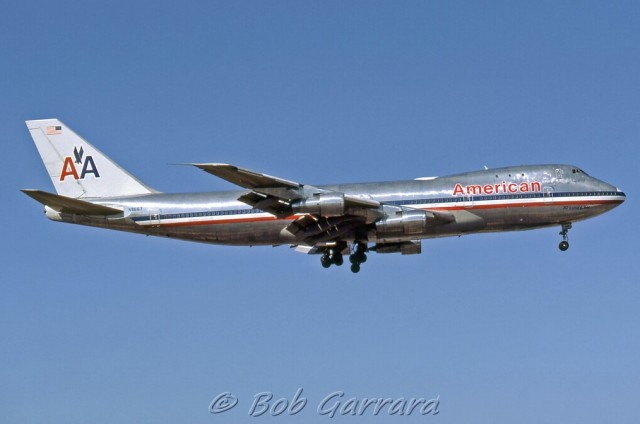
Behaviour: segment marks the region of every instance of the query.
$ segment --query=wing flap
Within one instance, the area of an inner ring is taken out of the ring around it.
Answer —
[[[292,211],[290,206],[286,203],[283,203],[279,198],[268,196],[251,191],[239,197],[238,200],[253,207],[280,217],[285,217],[291,215]]]

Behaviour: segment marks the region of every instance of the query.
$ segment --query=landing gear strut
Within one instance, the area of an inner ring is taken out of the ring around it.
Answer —
[[[366,262],[367,258],[366,254],[367,248],[366,243],[356,242],[353,247],[353,252],[350,256],[349,259],[351,263],[351,271],[354,273],[358,273],[360,270],[360,265],[365,262]]]
[[[337,266],[342,266],[344,261],[341,252],[336,249],[331,249],[330,252],[330,256],[333,264]]]
[[[562,240],[559,244],[559,248],[561,251],[565,251],[569,248],[568,235],[568,230],[572,228],[572,227],[571,223],[565,223],[567,224],[562,224],[562,230],[559,234],[563,237],[563,242]]]

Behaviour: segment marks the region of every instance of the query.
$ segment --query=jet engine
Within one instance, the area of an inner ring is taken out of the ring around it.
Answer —
[[[292,202],[291,207],[294,213],[303,213],[314,214],[326,217],[340,216],[345,215],[345,203],[344,194],[340,193],[320,193],[306,199],[303,199]]]
[[[427,215],[425,211],[417,210],[403,210],[405,211],[400,211],[380,221],[376,222],[376,235],[378,239],[408,235],[415,235],[425,233],[427,228]]]

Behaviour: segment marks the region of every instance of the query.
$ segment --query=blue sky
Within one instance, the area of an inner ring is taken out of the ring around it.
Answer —
[[[5,422],[37,423],[190,422],[328,422],[314,411],[321,398],[339,389],[348,397],[440,397],[438,416],[335,417],[336,422],[639,422],[640,366],[637,161],[640,153],[640,6],[635,2],[136,2],[21,2],[6,3],[0,21],[0,108],[4,212],[0,306],[0,409]],[[309,184],[404,179],[516,164],[571,163],[626,190],[628,202],[609,214],[573,226],[570,251],[560,253],[558,228],[424,241],[422,256],[372,255],[360,274],[352,275],[347,268],[324,270],[317,259],[287,249],[207,246],[54,223],[43,217],[41,206],[19,192],[19,188],[53,189],[23,121],[51,117],[59,118],[153,188],[168,192],[223,190],[233,186],[195,169],[169,165],[182,162],[227,162]],[[289,399],[300,386],[309,404],[297,417],[250,417],[247,413],[256,393],[267,391]],[[239,406],[219,416],[207,412],[213,397],[227,390],[239,398]]]

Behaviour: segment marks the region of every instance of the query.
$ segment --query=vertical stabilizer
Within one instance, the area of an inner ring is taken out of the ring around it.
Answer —
[[[156,192],[126,171],[60,121],[56,119],[26,121],[27,126],[58,194],[74,198],[89,198],[112,197],[146,194]]]

